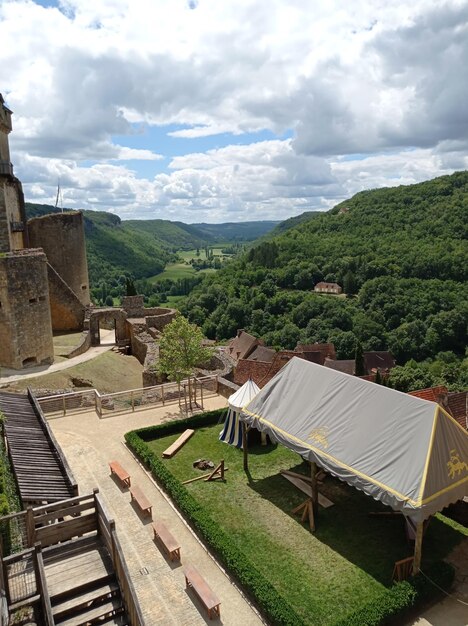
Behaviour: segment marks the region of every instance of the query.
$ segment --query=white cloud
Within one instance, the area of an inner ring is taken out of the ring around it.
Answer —
[[[329,2],[237,0],[172,0],[60,0],[60,8],[44,8],[29,0],[8,0],[0,4],[0,40],[2,44],[2,90],[15,114],[11,145],[14,164],[32,198],[52,197],[58,176],[69,186],[68,199],[74,206],[114,208],[124,215],[175,217],[192,221],[238,218],[284,217],[308,209],[326,208],[355,190],[407,181],[412,182],[465,167],[468,144],[468,77],[463,70],[468,62],[468,2],[449,0],[442,5],[436,0]],[[208,138],[228,133],[238,137],[265,130],[280,136],[288,130],[294,139],[236,145],[206,150]],[[159,145],[127,142],[140,122],[145,127],[174,125]],[[159,173],[169,145],[183,145],[184,154],[172,158],[167,172]],[[363,161],[343,161],[343,155],[357,153],[368,155]]]

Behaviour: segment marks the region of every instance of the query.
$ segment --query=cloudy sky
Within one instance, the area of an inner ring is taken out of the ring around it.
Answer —
[[[53,204],[59,179],[65,207],[110,210],[125,218],[161,218],[194,222],[209,222],[281,219],[310,210],[325,210],[361,189],[418,182],[468,167],[468,0],[351,0],[35,0],[0,0],[0,90],[14,114],[10,146],[16,175],[22,180],[27,201]]]

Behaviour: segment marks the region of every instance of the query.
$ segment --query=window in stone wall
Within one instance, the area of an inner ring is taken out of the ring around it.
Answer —
[[[35,303],[37,302],[37,298],[29,298],[29,303]]]
[[[86,290],[87,289],[87,285],[83,285],[81,286],[82,290]]]

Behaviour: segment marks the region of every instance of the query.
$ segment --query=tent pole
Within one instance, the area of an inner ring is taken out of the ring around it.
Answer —
[[[247,432],[247,424],[244,422],[242,422],[242,429],[243,451],[243,465],[244,471],[248,471],[248,453]]]
[[[310,462],[311,482],[311,497],[312,499],[314,516],[316,517],[318,514],[318,504],[317,481],[316,477],[317,473],[317,466],[315,462]]]
[[[417,523],[416,531],[415,546],[412,575],[416,575],[419,572],[420,568],[422,552],[422,548],[423,532],[424,522]]]

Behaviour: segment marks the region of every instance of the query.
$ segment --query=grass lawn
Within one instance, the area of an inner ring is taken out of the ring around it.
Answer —
[[[142,372],[143,368],[135,357],[118,354],[112,351],[108,351],[90,360],[65,370],[54,372],[50,374],[13,383],[8,386],[8,391],[23,391],[29,386],[35,389],[60,389],[73,388],[71,377],[80,377],[91,381],[94,388],[103,393],[110,393],[128,389],[140,388],[142,384]]]
[[[54,352],[54,361],[59,362],[64,359],[59,357],[66,357],[70,351],[78,345],[80,341],[82,334],[81,332],[71,332],[67,333],[54,334],[53,340]]]
[[[241,451],[220,442],[218,436],[221,426],[198,428],[195,434],[173,459],[163,461],[175,477],[182,481],[200,475],[200,471],[192,469],[192,462],[199,458],[211,459],[215,464],[223,457],[228,468],[225,483],[197,481],[185,487],[208,509],[212,516],[230,535],[238,546],[308,623],[315,626],[326,626],[378,597],[390,585],[394,561],[412,554],[405,538],[403,519],[399,517],[369,517],[367,512],[390,510],[374,500],[328,475],[319,490],[336,504],[328,509],[320,508],[316,531],[314,535],[290,511],[306,497],[279,474],[281,468],[307,473],[308,467],[299,456],[281,446],[253,447],[249,455],[249,477],[242,470],[243,455]],[[431,521],[423,545],[423,569],[432,561],[442,559],[464,536],[457,525],[439,515]],[[177,434],[147,442],[160,459],[162,451],[178,438]]]

